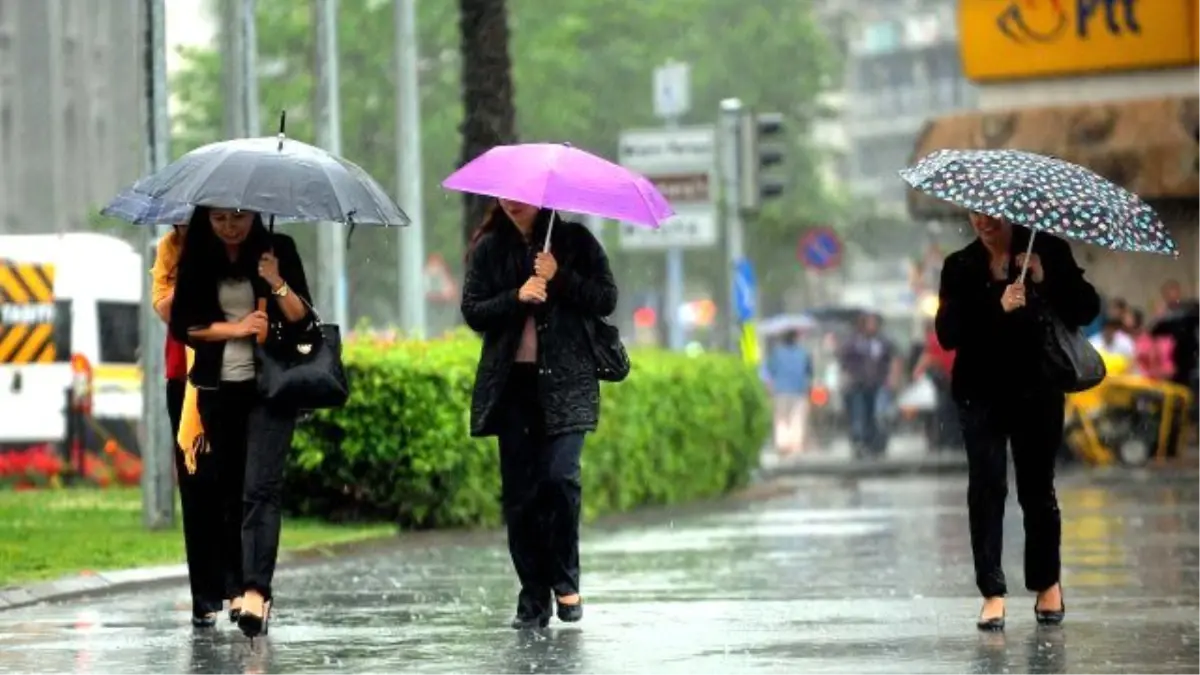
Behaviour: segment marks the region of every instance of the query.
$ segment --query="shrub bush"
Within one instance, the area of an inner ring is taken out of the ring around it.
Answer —
[[[498,452],[494,440],[469,438],[469,403],[480,343],[473,336],[456,336],[430,341],[363,340],[346,343],[345,358],[353,394],[344,409],[319,412],[299,427],[287,473],[288,510],[335,519],[386,518],[408,528],[492,525],[500,523]],[[673,503],[719,495],[747,482],[769,429],[768,402],[755,373],[734,356],[711,354],[694,357],[654,350],[633,352],[634,371],[624,383],[603,385],[600,428],[586,440],[583,459],[585,518],[644,505]]]

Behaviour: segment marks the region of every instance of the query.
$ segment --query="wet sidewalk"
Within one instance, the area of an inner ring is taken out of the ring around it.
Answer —
[[[806,479],[790,497],[665,519],[660,517],[587,532],[584,556],[585,620],[573,627],[554,622],[546,632],[520,633],[507,629],[515,590],[500,536],[486,534],[286,571],[278,581],[278,610],[270,635],[251,644],[225,622],[215,631],[195,632],[187,625],[186,594],[182,587],[57,606],[30,607],[0,613],[0,672],[502,672],[538,673],[1053,672],[1198,672],[1198,488],[1195,474],[1167,482],[1106,480],[1099,486],[1080,474],[1062,479],[1067,625],[1039,629],[1032,618],[1032,596],[1021,589],[1020,510],[1010,501],[1007,569],[1013,590],[1006,634],[979,635],[973,624],[979,604],[973,585],[965,513],[965,481],[959,476],[867,480],[854,483]]]

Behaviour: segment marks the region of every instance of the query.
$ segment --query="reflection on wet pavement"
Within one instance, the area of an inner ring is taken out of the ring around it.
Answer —
[[[1006,634],[978,635],[973,623],[979,604],[973,584],[965,512],[965,485],[959,478],[891,479],[858,483],[805,483],[793,497],[588,533],[584,555],[585,620],[575,627],[554,623],[545,632],[519,633],[507,628],[516,592],[501,538],[428,548],[405,547],[388,554],[282,572],[271,634],[251,644],[226,622],[216,630],[195,632],[187,625],[186,591],[178,588],[0,613],[0,672],[507,672],[777,673],[792,672],[1140,672],[1198,672],[1198,491],[1194,476],[1165,485],[1128,482],[1095,486],[1079,475],[1062,481],[1067,624],[1059,629],[1035,626],[1032,594],[1013,592]],[[1012,589],[1021,588],[1020,511],[1010,499],[1006,566]]]

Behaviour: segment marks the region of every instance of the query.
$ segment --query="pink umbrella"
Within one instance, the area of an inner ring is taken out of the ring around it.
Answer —
[[[555,210],[563,210],[599,216],[656,228],[674,213],[669,203],[648,179],[630,170],[567,144],[533,143],[494,147],[449,176],[441,185],[447,189],[508,199]],[[549,246],[549,233],[546,240],[546,251]]]

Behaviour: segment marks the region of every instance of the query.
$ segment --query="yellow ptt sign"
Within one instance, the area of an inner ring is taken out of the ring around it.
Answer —
[[[978,81],[1027,79],[1115,71],[1184,66],[1197,63],[1196,0],[959,0],[958,10],[960,51],[964,72],[969,79]]]
[[[56,312],[53,289],[54,269],[52,265],[23,263],[0,259],[0,363],[55,363],[57,352],[54,338],[55,316]]]

